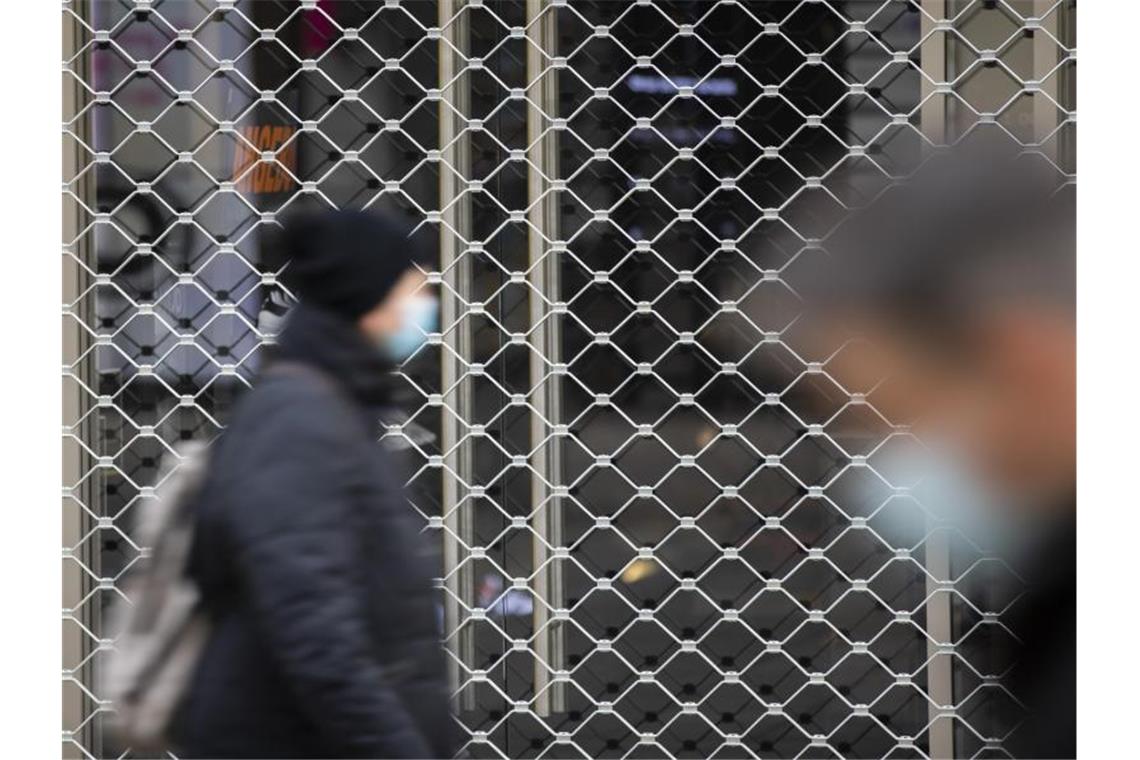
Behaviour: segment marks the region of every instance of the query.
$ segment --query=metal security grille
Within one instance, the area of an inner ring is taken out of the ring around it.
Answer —
[[[64,430],[64,756],[122,756],[104,726],[114,708],[98,692],[98,670],[114,643],[102,634],[101,611],[145,549],[131,538],[136,515],[147,507],[159,461],[179,439],[215,437],[252,379],[290,296],[258,249],[264,230],[301,198],[404,215],[435,257],[430,278],[442,295],[442,331],[401,368],[400,410],[385,418],[382,438],[407,458],[410,501],[439,545],[440,603],[465,751],[476,757],[999,757],[1020,705],[999,681],[1013,647],[1002,617],[1019,588],[1010,570],[934,516],[890,468],[891,457],[912,440],[870,404],[867,388],[842,387],[826,362],[801,355],[795,343],[797,265],[826,252],[828,234],[843,216],[916,167],[931,148],[995,129],[1055,166],[1059,183],[1073,182],[1075,15],[1072,2],[746,2],[384,1],[64,0]]]

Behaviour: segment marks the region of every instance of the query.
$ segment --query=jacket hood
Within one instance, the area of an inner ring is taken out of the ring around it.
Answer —
[[[274,358],[310,364],[323,371],[340,384],[363,406],[374,407],[387,403],[391,394],[391,373],[395,368],[366,337],[352,320],[313,304],[299,303],[292,308],[278,337]]]

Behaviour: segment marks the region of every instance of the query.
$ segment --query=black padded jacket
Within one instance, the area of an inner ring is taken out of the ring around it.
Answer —
[[[237,406],[225,432],[215,444],[200,504],[200,519],[191,565],[214,621],[213,632],[176,722],[175,749],[179,757],[293,757],[318,758],[446,757],[453,754],[453,725],[448,713],[447,684],[431,577],[436,569],[419,528],[423,523],[406,501],[389,455],[377,443],[377,404],[384,402],[388,372],[376,349],[349,322],[303,304],[296,307],[280,337],[275,362]]]

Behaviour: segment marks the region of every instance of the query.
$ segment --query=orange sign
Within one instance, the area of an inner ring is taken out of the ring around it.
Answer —
[[[275,151],[295,134],[295,127],[278,125],[253,125],[240,128],[240,133],[247,142],[239,142],[235,149],[232,178],[238,191],[260,194],[281,192],[296,187],[296,182],[291,174],[296,168],[296,141],[291,142],[276,154],[276,161],[261,161],[261,154],[266,151]]]

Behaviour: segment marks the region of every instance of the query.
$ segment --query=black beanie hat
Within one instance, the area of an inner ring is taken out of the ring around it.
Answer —
[[[305,302],[314,304],[346,318],[355,320],[382,302],[401,275],[420,260],[419,250],[408,237],[408,230],[389,218],[376,213],[356,210],[322,210],[299,212],[285,219],[273,245],[277,250],[273,253],[289,262],[282,275],[283,282]]]

